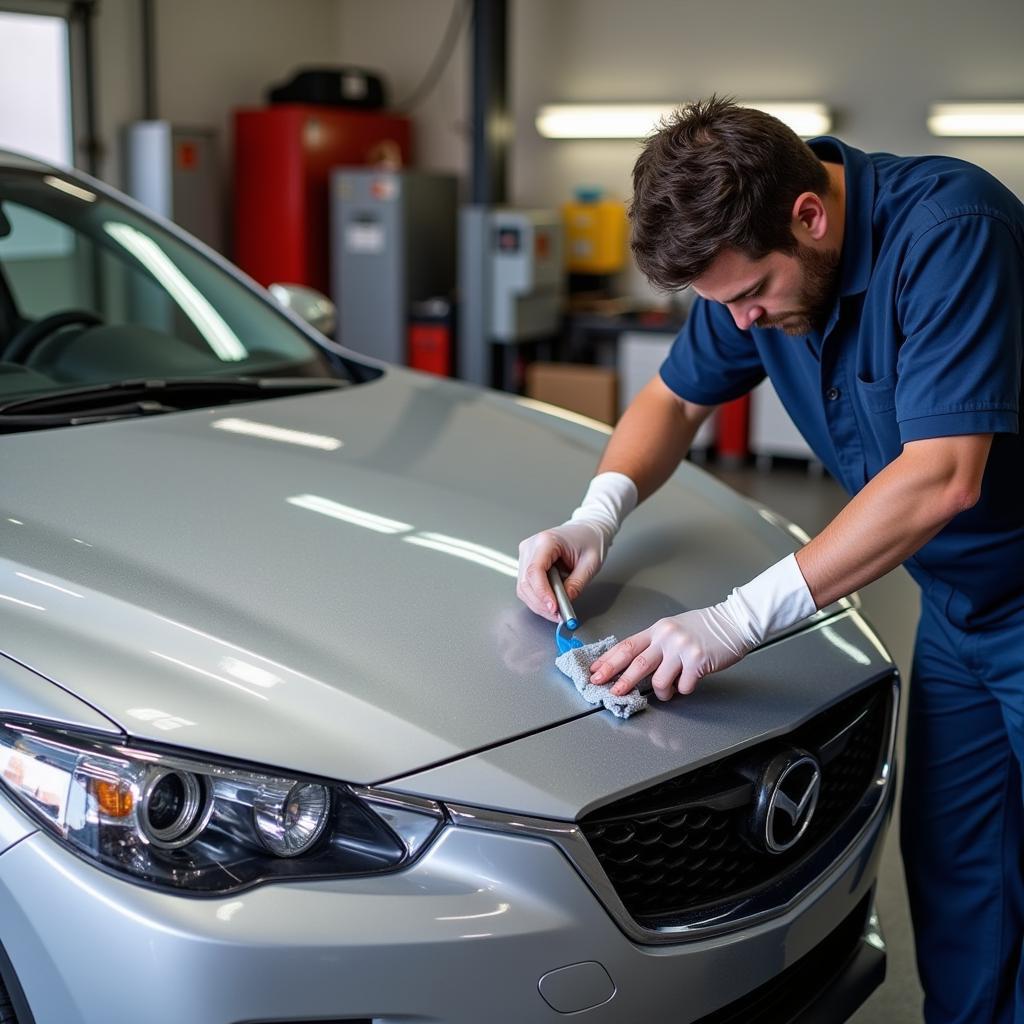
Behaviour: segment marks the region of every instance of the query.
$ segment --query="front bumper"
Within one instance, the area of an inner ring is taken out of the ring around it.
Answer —
[[[820,882],[783,915],[738,932],[685,943],[643,946],[623,934],[558,847],[541,839],[450,825],[425,855],[404,872],[375,878],[269,885],[225,899],[190,899],[136,886],[97,870],[37,832],[0,855],[0,935],[37,1024],[240,1024],[244,1022],[366,1021],[465,1024],[558,1021],[568,1012],[595,1024],[647,1019],[724,1024],[728,1021],[841,1020],[879,982],[880,939],[857,936],[828,967],[833,983],[821,998],[845,1000],[843,1008],[817,1017],[802,983],[764,1018],[743,1002],[794,987],[781,983],[846,920],[859,930],[870,902],[887,814],[882,812]],[[855,969],[866,955],[872,960],[867,973]],[[540,988],[562,1009],[551,1008]]]
[[[885,944],[869,896],[815,948],[768,982],[693,1024],[833,1024],[846,1020],[884,980],[886,969]]]

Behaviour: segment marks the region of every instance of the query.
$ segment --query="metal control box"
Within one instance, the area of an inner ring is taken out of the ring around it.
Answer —
[[[164,120],[148,120],[130,123],[123,129],[125,191],[155,212],[171,220],[215,249],[223,252],[223,212],[217,150],[217,134],[213,129],[179,126]]]
[[[562,241],[563,233],[560,215],[554,211],[540,210],[498,209],[491,213],[491,240],[492,252],[490,337],[494,342],[511,343],[551,336],[559,330],[565,284]]]
[[[455,176],[436,173],[338,168],[331,176],[331,261],[332,297],[338,309],[338,340],[353,350],[391,362],[406,363],[409,317],[413,304],[435,297],[450,299],[455,289],[455,243],[457,208],[457,184]]]

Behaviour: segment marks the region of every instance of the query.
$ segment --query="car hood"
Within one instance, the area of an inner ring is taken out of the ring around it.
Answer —
[[[0,647],[10,657],[75,694],[134,737],[360,783],[380,782],[520,738],[589,712],[554,666],[553,627],[522,608],[514,594],[515,558],[522,537],[567,518],[593,472],[604,434],[497,394],[394,369],[376,381],[336,391],[133,420],[5,436],[4,495],[0,517]],[[670,483],[631,517],[600,576],[578,603],[584,640],[627,635],[658,618],[716,600],[797,544],[775,522],[692,466],[684,465]]]

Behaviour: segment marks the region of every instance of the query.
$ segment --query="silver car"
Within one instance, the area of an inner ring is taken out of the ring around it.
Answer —
[[[514,599],[519,539],[567,516],[587,483],[607,436],[597,425],[537,403],[374,363],[333,344],[212,252],[94,180],[8,154],[0,156],[0,709],[0,1019],[25,1024],[300,1024],[304,1022],[594,1022],[841,1021],[881,982],[886,954],[872,906],[877,866],[892,799],[898,683],[891,657],[852,603],[843,601],[704,684],[696,693],[623,720],[585,704],[556,667],[553,629]],[[601,574],[577,603],[583,640],[627,635],[662,616],[705,605],[800,544],[801,531],[687,464],[630,518]]]

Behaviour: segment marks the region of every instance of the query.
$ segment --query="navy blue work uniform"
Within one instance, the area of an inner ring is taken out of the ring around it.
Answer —
[[[698,298],[660,373],[667,387],[689,401],[712,406],[745,394],[767,375],[815,454],[852,496],[900,453],[903,443],[936,437],[992,433],[994,438],[977,505],[957,517],[904,564],[923,592],[910,689],[907,761],[902,810],[903,848],[928,1024],[1024,1023],[1024,817],[1020,782],[1024,755],[1024,450],[1019,428],[1024,328],[1024,208],[1015,196],[982,169],[955,159],[868,154],[825,136],[809,143],[820,159],[845,166],[846,214],[836,303],[824,332],[793,338],[776,329],[739,330],[725,306]]]

